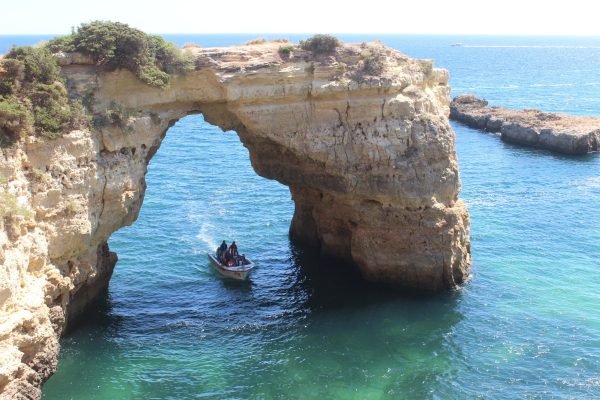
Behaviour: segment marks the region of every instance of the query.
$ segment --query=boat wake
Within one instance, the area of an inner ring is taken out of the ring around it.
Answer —
[[[455,47],[472,48],[512,48],[535,49],[600,49],[600,46],[574,45],[464,45]]]
[[[213,250],[217,248],[218,246],[217,242],[210,233],[212,227],[213,229],[213,225],[206,223],[201,223],[199,233],[197,234],[197,238],[206,245],[206,249]]]

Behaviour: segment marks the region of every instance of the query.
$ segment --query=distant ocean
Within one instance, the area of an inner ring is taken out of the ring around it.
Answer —
[[[457,292],[428,297],[414,297],[370,288],[337,265],[321,264],[314,254],[292,246],[286,236],[294,207],[287,187],[256,176],[235,132],[222,132],[196,116],[188,116],[172,127],[149,168],[146,200],[137,223],[114,234],[109,245],[120,257],[108,294],[80,329],[63,339],[58,371],[44,387],[44,399],[230,398],[267,399],[353,398],[357,399],[488,398],[493,399],[600,398],[600,154],[572,157],[505,144],[498,137],[454,124],[462,181],[462,197],[468,203],[472,222],[473,279]],[[600,38],[542,37],[339,35],[343,41],[359,42],[377,39],[413,57],[434,59],[436,66],[449,69],[453,94],[474,93],[497,105],[600,116]],[[205,254],[224,238],[233,238],[260,265],[252,282],[246,286],[223,281],[211,271]],[[259,36],[286,37],[295,42],[307,35],[164,35],[179,45],[189,42],[205,46],[238,44]],[[0,54],[13,44],[30,44],[49,38],[40,36],[0,37]]]

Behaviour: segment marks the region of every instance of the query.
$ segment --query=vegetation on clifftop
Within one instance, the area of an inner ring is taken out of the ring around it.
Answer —
[[[384,61],[385,56],[381,52],[378,48],[372,48],[369,50],[366,49],[362,51],[360,55],[361,59],[361,66],[359,71],[359,75],[365,75],[377,76],[381,74],[385,68]],[[366,48],[366,43],[364,47]]]
[[[307,39],[302,41],[301,40],[299,44],[302,49],[310,51],[315,55],[324,54],[330,54],[334,52],[342,43],[334,36],[326,34],[317,34]]]
[[[169,84],[171,74],[184,73],[195,69],[194,58],[190,52],[182,50],[172,43],[165,41],[162,37],[155,35],[149,35],[140,30],[131,27],[126,24],[108,21],[94,21],[79,26],[71,35],[52,39],[47,46],[50,51],[54,53],[61,51],[68,52],[78,52],[90,56],[96,64],[108,70],[112,70],[121,68],[128,69],[144,82],[150,85],[163,88]]]
[[[0,147],[6,147],[27,135],[35,135],[49,137],[57,137],[70,130],[88,126],[90,117],[80,101],[69,98],[64,81],[60,76],[60,68],[53,54],[59,52],[78,52],[91,57],[98,66],[108,71],[121,68],[130,70],[142,81],[152,86],[164,88],[169,84],[171,74],[184,73],[195,69],[195,61],[191,52],[182,50],[172,43],[167,42],[160,36],[150,35],[122,23],[103,21],[94,21],[80,26],[69,35],[53,39],[44,45],[36,46],[13,47],[0,61]],[[106,123],[116,123],[116,113],[108,110],[101,118]],[[89,109],[93,103],[93,92],[82,99]]]
[[[283,45],[278,48],[278,52],[282,55],[284,56],[288,56],[293,52],[294,48],[294,46],[292,45]]]
[[[50,51],[44,47],[25,47],[13,47],[0,62],[0,147],[5,147],[10,145],[26,134],[31,134],[35,133],[41,136],[54,137],[62,135],[65,131],[78,128],[87,125],[88,120],[82,106],[78,101],[69,99],[63,80],[59,74],[60,69]]]

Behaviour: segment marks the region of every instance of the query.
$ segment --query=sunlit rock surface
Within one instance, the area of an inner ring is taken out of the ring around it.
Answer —
[[[390,286],[430,291],[452,288],[466,280],[470,260],[468,212],[458,197],[460,187],[453,132],[448,124],[449,92],[447,71],[433,68],[431,61],[414,60],[379,44],[342,46],[335,55],[315,57],[297,49],[290,57],[279,54],[277,42],[258,45],[194,50],[198,58],[196,71],[173,78],[168,89],[149,88],[128,71],[103,72],[81,55],[57,54],[71,93],[91,103],[97,115],[119,108],[123,121],[92,130],[73,131],[56,140],[28,139],[0,157],[0,175],[6,178],[1,190],[15,197],[23,212],[0,220],[0,391],[5,398],[41,396],[39,387],[55,370],[59,338],[69,320],[78,315],[97,294],[106,288],[117,259],[106,244],[111,233],[136,221],[143,200],[148,162],[157,150],[169,126],[188,114],[203,113],[206,120],[226,130],[234,129],[249,152],[256,173],[289,186],[296,208],[290,231],[292,237],[320,248],[323,254],[335,256],[357,266],[366,279]],[[364,67],[364,49],[377,55],[381,68],[376,74]]]

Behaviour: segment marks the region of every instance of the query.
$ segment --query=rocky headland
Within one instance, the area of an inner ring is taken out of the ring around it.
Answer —
[[[449,92],[447,71],[433,68],[432,62],[412,59],[380,44],[341,45],[328,54],[315,54],[290,44],[284,51],[281,43],[264,42],[227,48],[188,48],[195,64],[192,71],[174,75],[164,87],[151,86],[127,69],[105,69],[89,56],[65,52],[54,53],[70,97],[83,99],[97,124],[68,131],[58,137],[24,136],[0,152],[0,189],[4,208],[0,220],[0,398],[39,398],[41,385],[55,371],[59,347],[58,340],[70,320],[107,286],[117,259],[106,243],[113,232],[136,221],[143,201],[147,166],[173,122],[187,115],[201,112],[207,121],[225,130],[235,130],[248,149],[253,167],[258,174],[289,186],[296,207],[289,235],[320,248],[323,254],[335,256],[357,266],[366,279],[392,286],[431,291],[454,288],[467,278],[470,259],[468,212],[459,197],[460,183],[452,130],[448,122]]]
[[[568,115],[556,113],[544,112],[534,109],[514,110],[498,107],[488,107],[488,102],[471,95],[459,95],[452,100],[450,107],[450,118],[473,128],[493,132],[500,133],[502,141],[541,148],[564,154],[584,154],[600,150],[600,118]]]

